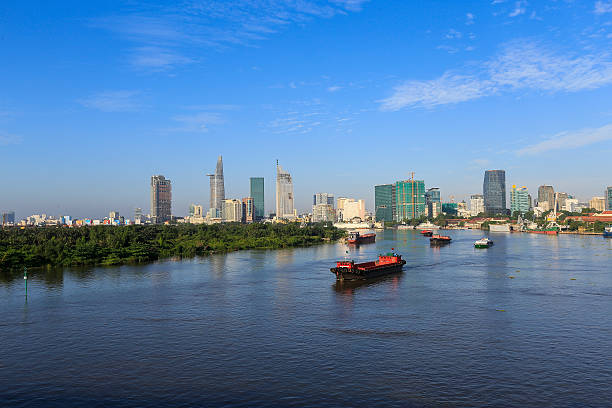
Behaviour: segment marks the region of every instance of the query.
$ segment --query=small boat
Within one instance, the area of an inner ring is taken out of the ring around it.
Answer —
[[[428,237],[432,237],[433,233],[433,231],[431,230],[423,230],[420,232],[423,236]]]
[[[338,261],[335,268],[330,268],[332,273],[336,275],[337,280],[363,280],[401,271],[406,262],[398,253],[391,252],[383,255],[379,255],[378,260],[362,263],[355,263],[353,260],[349,261]]]
[[[493,241],[485,237],[481,239],[476,241],[474,244],[475,248],[488,248],[492,246],[493,245]]]
[[[450,243],[452,239],[448,236],[438,235],[440,234],[434,234],[430,239],[430,245],[435,246],[445,245]]]
[[[350,231],[347,240],[348,244],[358,245],[360,244],[371,243],[375,242],[376,237],[376,233],[371,232],[363,234],[357,231]]]
[[[555,227],[551,228],[540,228],[531,230],[527,230],[527,232],[531,233],[549,235],[558,235],[559,231],[558,228],[553,228]]]
[[[609,227],[605,227],[603,234],[603,237],[606,238],[612,238],[612,226],[607,226]]]

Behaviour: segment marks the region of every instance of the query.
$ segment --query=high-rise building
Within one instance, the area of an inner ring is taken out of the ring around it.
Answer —
[[[172,198],[171,187],[171,181],[160,175],[155,175],[151,177],[151,221],[154,223],[163,223],[171,219],[171,202]]]
[[[425,192],[426,206],[426,215],[431,218],[435,218],[442,212],[441,201],[441,197],[439,188],[430,188]]]
[[[562,192],[555,192],[554,195],[555,200],[554,200],[556,207],[556,211],[561,211],[566,205],[566,200],[572,197],[567,194],[568,193]]]
[[[485,173],[483,185],[483,192],[485,212],[490,215],[507,214],[506,197],[505,170],[487,170]]]
[[[265,218],[265,214],[264,187],[264,177],[250,177],[250,195],[253,199],[254,213],[254,221],[259,221]]]
[[[119,220],[120,216],[119,212],[117,211],[110,211],[109,214],[109,219],[112,220]]]
[[[612,211],[612,186],[608,186],[606,190],[604,195],[606,203],[606,210],[611,211]]]
[[[470,212],[471,216],[477,216],[480,214],[485,212],[484,203],[484,196],[480,194],[475,194],[470,196]]]
[[[254,221],[254,216],[255,218],[254,211],[255,210],[254,203],[254,199],[251,197],[247,197],[242,199],[242,222],[251,223]]]
[[[395,185],[393,184],[375,185],[375,221],[391,223],[395,220]]]
[[[525,186],[516,188],[518,187],[514,184],[511,189],[510,196],[511,215],[518,211],[520,214],[524,214],[529,211],[530,207],[529,202],[529,195],[528,190]]]
[[[589,202],[589,208],[591,208],[595,210],[596,211],[604,211],[605,209],[605,204],[606,202],[605,197],[593,197]]]
[[[137,224],[144,224],[145,220],[144,216],[143,215],[142,208],[135,208],[134,213],[134,223]]]
[[[334,199],[334,195],[329,193],[315,193],[313,197],[312,218],[313,222],[326,222],[335,220]]]
[[[412,180],[398,181],[395,184],[395,198],[396,220],[400,222],[409,219],[418,218],[421,216],[425,215],[425,186],[423,180]]]
[[[289,172],[284,171],[277,161],[276,195],[276,217],[279,219],[294,219],[295,217],[294,202],[292,178]]]
[[[215,210],[210,212],[215,214],[215,218],[220,217],[223,209],[225,197],[224,181],[222,156],[219,156],[216,167],[215,173],[206,175],[210,178],[210,209]]]
[[[538,206],[542,208],[546,208],[548,210],[555,210],[555,196],[553,186],[543,185],[538,188]]]
[[[222,215],[223,221],[228,222],[242,222],[242,201],[235,199],[223,199]]]
[[[366,218],[365,201],[361,199],[358,200],[356,199],[342,197],[337,200],[338,205],[337,206],[338,219],[344,221],[350,221],[358,217],[363,222]]]
[[[2,225],[14,225],[15,223],[15,212],[13,211],[6,211],[2,212],[1,217]]]

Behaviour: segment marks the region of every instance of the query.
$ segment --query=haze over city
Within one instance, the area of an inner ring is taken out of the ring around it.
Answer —
[[[0,150],[5,176],[1,182],[0,209],[14,209],[20,217],[34,213],[71,214],[77,217],[106,215],[110,209],[131,215],[135,207],[149,208],[150,175],[161,173],[173,181],[173,214],[186,215],[190,203],[208,204],[209,179],[219,155],[223,155],[226,197],[247,197],[250,177],[260,176],[266,179],[266,211],[273,210],[276,159],[293,177],[297,210],[308,211],[315,191],[360,198],[373,210],[374,186],[408,178],[411,171],[429,187],[439,187],[446,201],[452,195],[458,201],[481,192],[484,169],[506,169],[507,185],[518,184],[534,191],[544,183],[585,200],[602,194],[612,172],[612,54],[612,1],[492,1],[475,3],[435,1],[425,3],[340,0],[291,2],[269,1],[254,5],[249,2],[195,1],[151,5],[147,2],[3,2],[0,6],[0,42],[6,63],[0,65]]]

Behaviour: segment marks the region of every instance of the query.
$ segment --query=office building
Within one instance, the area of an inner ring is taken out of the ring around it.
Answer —
[[[395,183],[395,200],[396,220],[400,222],[406,220],[417,218],[425,215],[425,188],[423,180],[412,180],[399,181]]]
[[[431,188],[426,191],[425,195],[426,205],[426,215],[431,218],[436,218],[442,212],[441,201],[441,197],[439,188]]]
[[[254,203],[254,198],[252,197],[247,197],[242,199],[242,222],[251,223],[254,221],[255,217],[254,210],[255,210]]]
[[[277,161],[276,195],[276,217],[279,219],[295,219],[296,217],[294,206],[293,186],[291,174],[285,171],[284,171]]]
[[[450,202],[452,203],[443,203],[441,204],[442,212],[445,214],[454,216],[458,215],[458,203],[454,203]]]
[[[547,210],[555,210],[555,196],[553,186],[543,185],[538,188],[538,206]]]
[[[216,167],[215,173],[206,175],[210,178],[210,204],[211,214],[216,216],[211,218],[215,218],[220,217],[223,209],[225,197],[224,181],[222,156],[219,156]]]
[[[2,212],[1,217],[2,225],[14,225],[15,223],[15,212],[13,211],[6,211]]]
[[[391,223],[395,220],[395,187],[393,184],[375,185],[375,221]]]
[[[364,221],[366,217],[365,201],[361,199],[355,199],[342,197],[337,199],[337,213],[339,221],[344,221],[349,222],[357,219],[360,221]]]
[[[574,198],[572,197],[566,193],[562,192],[556,192],[554,193],[555,201],[554,199],[556,211],[560,211],[564,209],[566,205],[566,200],[569,198]]]
[[[605,210],[605,201],[606,203],[605,197],[593,197],[589,202],[589,208],[591,208],[595,210],[600,212]]]
[[[524,214],[529,211],[530,207],[529,200],[529,195],[528,190],[525,186],[516,188],[518,186],[513,185],[510,193],[511,211],[512,216],[517,212],[521,214]]]
[[[484,196],[480,194],[475,194],[470,196],[470,215],[473,216],[477,216],[485,212],[484,203]]]
[[[172,198],[171,187],[171,181],[167,179],[162,175],[156,175],[151,177],[151,219],[152,223],[163,223],[171,219],[171,202]]]
[[[334,195],[329,193],[317,193],[313,195],[313,205],[326,204],[334,206]]]
[[[253,204],[254,208],[253,213],[254,221],[259,221],[265,218],[265,214],[264,185],[264,177],[250,177],[250,195],[253,199]]]
[[[334,194],[324,193],[317,193],[313,195],[312,220],[314,222],[322,222],[335,221],[334,198]]]
[[[242,222],[242,201],[235,199],[223,199],[222,213],[222,217],[224,222]]]
[[[612,186],[608,186],[606,190],[604,195],[606,204],[606,210],[611,211],[612,211]]]
[[[485,173],[483,185],[483,193],[485,212],[489,215],[497,215],[499,214],[506,215],[508,212],[506,204],[506,195],[505,172],[504,170],[487,170]]]

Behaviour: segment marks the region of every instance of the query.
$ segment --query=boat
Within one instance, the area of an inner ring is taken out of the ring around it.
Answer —
[[[357,231],[350,231],[347,240],[348,244],[358,245],[368,243],[375,243],[376,233],[372,232],[363,234]]]
[[[430,245],[434,246],[438,246],[448,244],[451,242],[452,238],[448,236],[445,236],[437,234],[433,234],[431,238],[430,239]]]
[[[351,281],[368,279],[401,271],[406,262],[401,255],[394,252],[390,252],[383,255],[379,255],[378,260],[356,264],[353,260],[349,261],[338,261],[335,268],[330,268],[332,273],[336,275],[337,280],[344,280]]]
[[[420,224],[416,226],[416,229],[421,230],[432,230],[440,228],[436,225],[428,221]]]
[[[488,248],[492,246],[493,245],[493,241],[485,237],[481,239],[476,241],[474,244],[475,248]]]
[[[556,228],[537,228],[539,229],[527,230],[527,232],[532,233],[538,234],[553,235],[557,235],[559,232],[560,231]]]
[[[420,231],[421,234],[426,237],[432,237],[433,233],[433,231],[431,230],[424,230]]]
[[[609,227],[605,227],[603,234],[603,237],[606,238],[612,238],[612,226],[607,226]]]

